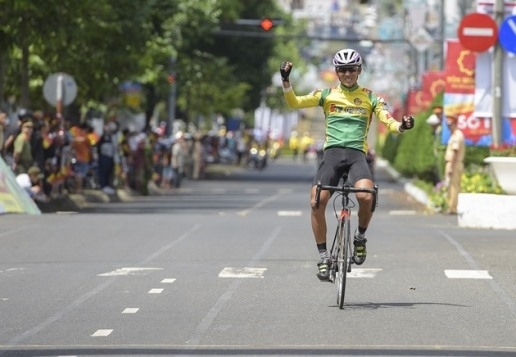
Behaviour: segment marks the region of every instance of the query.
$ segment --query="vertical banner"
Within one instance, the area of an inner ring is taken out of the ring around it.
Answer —
[[[516,145],[516,55],[504,51],[502,75],[502,142],[507,145]],[[475,115],[481,120],[491,120],[493,111],[492,73],[493,53],[491,50],[478,54],[476,65],[475,76],[476,89],[475,94]],[[477,12],[493,15],[495,0],[477,0]],[[506,19],[512,15],[516,15],[516,1],[512,0],[504,0],[504,18]],[[492,144],[491,140],[488,145]]]
[[[502,97],[502,140],[504,144],[511,145],[516,145],[516,94],[516,63],[516,57],[505,53],[503,70]],[[487,51],[478,55],[477,59],[475,75],[476,88],[475,93],[475,110],[474,115],[481,120],[491,120],[493,111],[492,74],[491,68],[493,60],[493,55],[492,51]]]
[[[406,101],[406,115],[415,115],[422,111],[424,111],[422,99],[423,94],[422,90],[414,89],[410,89],[407,96]]]
[[[491,124],[489,119],[476,117],[474,114],[475,106],[475,76],[476,54],[462,47],[458,40],[448,40],[446,44],[447,50],[445,76],[446,86],[443,100],[444,118],[448,115],[458,116],[458,124],[465,136],[467,145],[485,146],[489,146],[492,140],[491,135]],[[442,142],[447,143],[450,133],[446,125],[443,125],[442,136]]]
[[[423,74],[422,79],[422,91],[423,93],[422,98],[422,102],[424,110],[428,110],[430,107],[432,102],[437,95],[445,90],[446,86],[445,73],[440,71],[428,71]]]

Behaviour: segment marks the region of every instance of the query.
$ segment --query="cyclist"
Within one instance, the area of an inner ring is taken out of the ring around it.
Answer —
[[[292,62],[282,62],[280,69],[285,100],[288,106],[293,108],[322,107],[325,115],[326,128],[323,158],[313,179],[311,191],[311,224],[320,257],[317,276],[322,281],[328,281],[330,261],[326,243],[327,226],[325,216],[325,210],[331,194],[329,191],[321,191],[319,207],[315,206],[316,185],[319,180],[324,185],[337,185],[343,173],[347,172],[349,181],[354,187],[367,188],[374,188],[373,179],[366,160],[367,147],[367,136],[373,113],[392,132],[401,133],[414,127],[414,119],[410,116],[404,116],[400,122],[394,119],[390,113],[384,100],[369,89],[360,86],[357,82],[362,70],[362,59],[360,54],[352,49],[343,49],[334,54],[333,63],[340,82],[338,86],[323,90],[317,89],[305,96],[296,96],[288,78],[292,68]],[[359,204],[358,215],[358,227],[354,234],[354,248],[353,259],[357,265],[363,264],[366,258],[366,241],[365,234],[372,217],[371,207],[373,199],[371,193],[357,193],[356,197]]]

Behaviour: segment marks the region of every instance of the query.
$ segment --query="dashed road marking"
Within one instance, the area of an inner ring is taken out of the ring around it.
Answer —
[[[487,270],[445,270],[444,272],[447,277],[451,279],[493,279],[492,277]]]
[[[373,278],[383,269],[379,269],[374,268],[370,269],[352,269],[352,270],[347,276],[351,278]]]
[[[155,268],[149,267],[151,268],[139,267],[123,267],[106,273],[98,274],[98,276],[106,277],[111,276],[119,276],[140,275],[147,274],[147,273],[158,270],[163,270],[163,268]]]
[[[415,215],[417,212],[414,210],[392,210],[388,212],[390,213],[388,214],[393,215]]]
[[[177,280],[174,278],[168,278],[164,279],[160,282],[166,284],[174,283]]]
[[[289,217],[296,216],[300,216],[302,215],[302,211],[278,211],[277,214],[279,216],[291,216]]]
[[[154,288],[148,291],[150,292],[147,293],[152,294],[159,294],[163,292],[165,290],[163,289],[158,288]]]
[[[223,278],[263,278],[263,275],[267,268],[251,268],[247,267],[243,268],[225,267],[219,274],[218,277]]]
[[[110,335],[113,331],[113,329],[100,329],[91,335],[91,337],[106,337]]]
[[[124,314],[134,314],[138,312],[139,310],[139,308],[126,308],[121,312]]]

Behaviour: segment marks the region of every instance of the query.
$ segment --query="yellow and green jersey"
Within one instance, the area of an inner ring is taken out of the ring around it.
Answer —
[[[323,108],[326,124],[324,149],[331,147],[338,147],[351,148],[367,152],[367,137],[373,113],[391,132],[399,132],[400,122],[396,121],[390,113],[384,100],[372,91],[358,85],[348,88],[340,85],[329,89],[322,90],[317,89],[305,96],[297,96],[292,87],[284,90],[285,99],[289,107],[298,109],[319,106]]]

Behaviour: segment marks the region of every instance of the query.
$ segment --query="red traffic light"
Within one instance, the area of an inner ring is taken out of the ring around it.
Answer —
[[[273,26],[274,25],[271,19],[267,18],[263,18],[260,23],[260,27],[265,31],[269,31]]]

